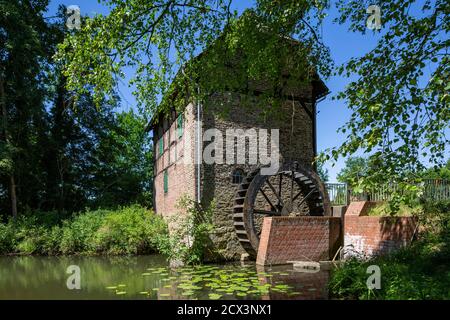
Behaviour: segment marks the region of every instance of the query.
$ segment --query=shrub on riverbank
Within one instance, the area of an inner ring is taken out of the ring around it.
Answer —
[[[330,294],[335,298],[354,299],[450,299],[450,208],[448,200],[447,203],[424,204],[424,212],[419,216],[423,230],[418,240],[411,245],[387,256],[376,257],[365,261],[353,259],[346,261],[344,265],[333,271],[329,285]],[[370,274],[366,273],[369,265],[379,265],[381,272],[381,289],[368,289],[366,282]]]
[[[22,216],[14,223],[11,219],[6,223],[0,223],[0,254],[36,254],[47,255],[70,254],[110,254],[114,255],[127,254],[142,254],[156,252],[156,240],[162,235],[167,233],[167,226],[161,217],[156,215],[151,211],[136,205],[115,210],[101,210],[80,212],[70,217],[59,217],[54,213],[35,213]]]
[[[172,227],[170,233],[161,234],[156,239],[156,245],[160,253],[164,254],[174,265],[181,265],[185,264],[192,265],[204,263],[205,255],[214,255],[213,245],[210,239],[210,235],[214,228],[212,219],[215,206],[215,201],[213,201],[206,207],[199,206],[196,202],[186,196],[182,196],[177,203],[177,209],[181,210],[179,214],[175,215],[167,220]]]

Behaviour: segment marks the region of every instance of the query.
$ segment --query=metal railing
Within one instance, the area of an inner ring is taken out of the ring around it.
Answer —
[[[325,183],[326,188],[330,199],[331,205],[334,206],[347,205],[349,200],[349,194],[347,184],[343,183]]]
[[[397,184],[393,184],[382,186],[372,190],[368,190],[362,193],[355,193],[351,191],[345,183],[325,183],[326,188],[330,199],[331,205],[335,206],[344,205],[348,205],[350,201],[389,201],[392,199],[392,195],[397,193],[399,188]],[[437,201],[444,200],[450,200],[450,181],[441,179],[427,179],[418,185],[422,190],[420,197],[424,199]]]

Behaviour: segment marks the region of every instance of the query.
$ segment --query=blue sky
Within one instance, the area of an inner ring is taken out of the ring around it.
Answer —
[[[338,128],[345,124],[350,116],[350,111],[342,101],[332,101],[331,97],[345,88],[350,79],[342,77],[332,77],[324,81],[331,92],[326,99],[318,103],[317,128],[317,142],[319,151],[338,145],[343,142],[344,136],[336,132]],[[322,32],[323,42],[330,48],[331,54],[336,64],[340,64],[345,62],[352,57],[362,55],[372,49],[376,46],[378,37],[376,33],[370,32],[364,35],[348,32],[346,26],[342,26],[332,22],[338,13],[333,7],[329,12],[329,16],[323,21]],[[54,0],[50,2],[48,16],[53,16],[59,5],[79,5],[82,15],[92,16],[98,13],[107,14],[107,8],[94,0]],[[126,78],[119,86],[119,93],[122,99],[122,108],[127,110],[135,106],[136,102],[132,94],[132,89],[128,87]],[[328,162],[325,166],[329,170],[330,181],[335,181],[336,175],[342,168],[344,164],[344,159],[340,159],[333,168]],[[241,12],[252,5],[253,1],[245,0],[234,1],[235,9]],[[126,70],[127,76],[131,75],[132,70]]]

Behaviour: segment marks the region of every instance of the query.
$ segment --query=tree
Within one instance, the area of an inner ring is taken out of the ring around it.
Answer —
[[[342,183],[345,183],[352,189],[356,188],[367,175],[368,173],[368,163],[366,159],[362,157],[349,157],[345,162],[345,167],[339,172],[337,176],[337,180]]]
[[[325,167],[324,169],[324,164],[321,162],[317,162],[317,173],[323,182],[328,182],[329,178],[329,173],[327,169]]]
[[[0,164],[1,182],[2,188],[9,199],[9,205],[5,204],[5,206],[15,219],[22,201],[26,203],[33,194],[28,188],[34,190],[40,179],[39,169],[31,167],[30,164],[39,163],[39,157],[31,151],[39,147],[45,128],[45,121],[41,121],[44,111],[44,102],[45,94],[41,85],[44,75],[43,70],[49,59],[46,35],[48,30],[42,15],[48,3],[46,0],[30,0],[28,1],[0,1],[0,96],[2,127],[0,138],[0,151],[1,159]]]
[[[190,97],[205,99],[214,92],[233,88],[249,81],[263,78],[270,84],[271,92],[277,92],[285,81],[304,81],[316,71],[326,74],[330,72],[330,61],[327,50],[318,37],[318,28],[327,1],[297,0],[279,1],[257,0],[253,8],[239,18],[230,9],[232,0],[146,1],[118,1],[104,1],[111,8],[108,15],[84,19],[82,29],[68,37],[60,47],[56,58],[65,65],[64,74],[68,79],[68,88],[77,96],[93,87],[96,102],[109,98],[123,72],[124,66],[135,67],[136,73],[131,82],[137,86],[136,95],[141,105],[146,107],[150,117],[160,105],[160,96],[170,96],[175,88],[181,88],[190,83]],[[298,70],[298,78],[288,79],[282,75],[287,62],[291,70]],[[230,64],[239,55],[238,65],[230,73]],[[292,37],[300,41],[301,46],[287,40]],[[201,63],[195,57],[205,50]]]
[[[428,179],[442,179],[450,181],[450,160],[449,158],[445,164],[445,165],[427,169],[422,174],[423,178]]]
[[[337,97],[344,100],[353,113],[350,119],[340,130],[348,136],[342,145],[328,151],[335,160],[342,156],[348,156],[360,150],[367,154],[372,164],[361,182],[368,184],[383,184],[389,181],[409,183],[419,177],[424,168],[424,163],[440,164],[444,161],[449,143],[448,131],[450,127],[449,91],[450,87],[448,80],[450,70],[448,33],[450,29],[449,18],[450,4],[447,0],[425,1],[401,0],[380,1],[383,27],[380,33],[377,46],[365,55],[353,58],[338,69],[338,74],[348,77],[352,75],[356,77]],[[349,23],[349,31],[367,33],[365,23],[367,18],[366,9],[369,4],[363,0],[339,1],[338,6],[341,12],[339,23]],[[327,160],[331,155],[323,155]]]
[[[111,99],[94,102],[92,92],[89,88],[79,96],[75,107],[71,92],[66,89],[67,78],[62,73],[61,65],[51,59],[59,43],[63,42],[67,34],[62,6],[58,16],[51,19],[43,19],[48,1],[0,1],[0,211],[2,215],[10,211],[14,217],[22,212],[36,210],[66,212],[70,213],[89,207],[111,207],[136,202],[148,205],[152,201],[149,186],[153,163],[148,134],[144,132],[145,122],[142,116],[131,113],[114,113],[119,101],[116,92],[111,93]]]
[[[127,204],[136,202],[149,207],[152,205],[152,199],[153,159],[151,139],[149,135],[145,130],[147,124],[145,118],[136,114],[132,111],[118,113],[115,117],[115,124],[99,142],[98,146],[93,154],[95,161],[95,165],[91,172],[95,172],[92,188],[93,204],[96,206],[108,207]]]

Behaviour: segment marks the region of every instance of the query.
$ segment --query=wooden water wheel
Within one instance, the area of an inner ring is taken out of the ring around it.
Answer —
[[[259,168],[249,173],[244,179],[240,185],[235,197],[233,221],[236,233],[241,244],[254,260],[257,253],[263,218],[267,216],[299,216],[303,215],[318,216],[331,215],[331,210],[329,198],[323,183],[316,173],[311,169],[294,162],[281,166],[277,173],[273,175],[262,175]]]

